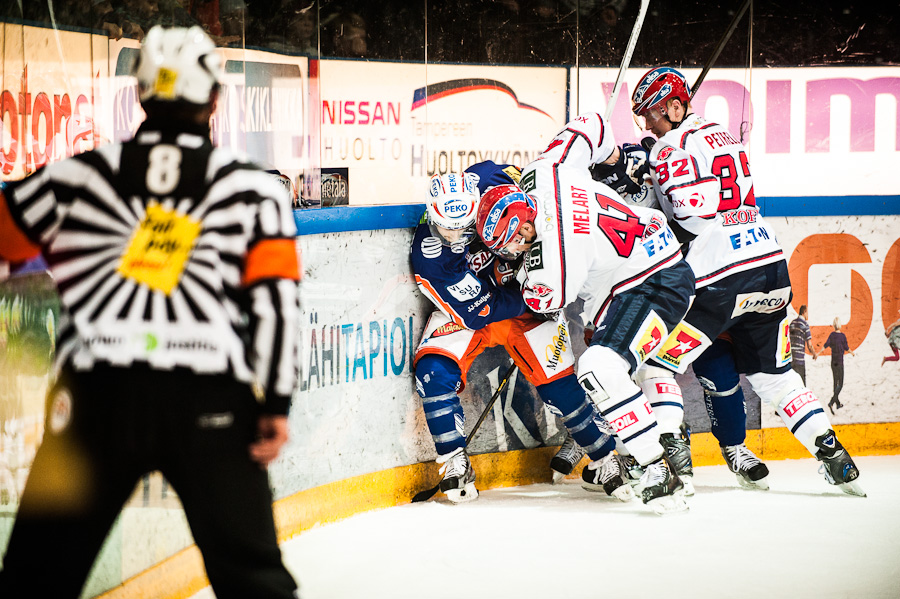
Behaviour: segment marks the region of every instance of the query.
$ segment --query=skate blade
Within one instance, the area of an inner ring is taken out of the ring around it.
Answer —
[[[674,494],[656,498],[647,502],[646,505],[652,509],[657,515],[666,515],[675,513],[686,512],[689,508],[685,496],[682,490],[678,490]]]
[[[624,484],[612,491],[611,496],[623,502],[629,502],[633,500],[636,496],[631,486],[627,484]]]
[[[683,490],[683,494],[689,497],[694,495],[695,491],[694,486],[692,480],[692,475],[679,475],[684,487]]]
[[[445,494],[451,503],[456,504],[466,503],[477,499],[479,495],[478,491],[473,483],[468,483],[464,488],[447,490]]]
[[[560,472],[554,470],[552,473],[552,477],[551,484],[559,484],[565,479],[566,475]]]
[[[757,481],[750,481],[746,479],[741,476],[736,474],[737,481],[742,488],[750,490],[762,490],[766,491],[769,490],[769,485],[767,481],[767,477],[763,477],[763,478]]]
[[[849,495],[861,497],[867,497],[866,493],[862,489],[855,481],[851,482],[843,483],[837,485],[843,492]]]

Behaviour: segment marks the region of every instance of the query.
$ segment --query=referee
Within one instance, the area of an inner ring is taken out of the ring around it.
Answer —
[[[25,488],[0,576],[0,595],[5,599],[31,597],[76,598],[113,522],[142,475],[158,469],[177,491],[217,598],[295,598],[297,586],[283,564],[276,536],[266,468],[288,438],[287,413],[296,382],[299,272],[291,204],[283,188],[268,174],[226,150],[211,147],[209,123],[219,91],[221,61],[213,43],[200,28],[152,28],[145,37],[135,68],[141,102],[147,117],[132,141],[110,145],[49,165],[24,180],[4,186],[0,195],[0,258],[16,263],[43,253],[58,286],[61,310],[55,381],[48,394],[45,433]]]

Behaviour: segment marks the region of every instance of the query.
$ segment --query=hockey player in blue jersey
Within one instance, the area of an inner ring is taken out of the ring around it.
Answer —
[[[541,319],[529,312],[514,280],[513,264],[499,259],[475,241],[474,224],[481,189],[515,180],[519,173],[515,167],[484,162],[470,168],[466,175],[450,174],[431,178],[425,219],[416,230],[411,249],[411,260],[418,287],[438,308],[429,319],[415,357],[416,384],[442,469],[440,488],[454,504],[478,498],[474,472],[465,449],[464,417],[458,394],[464,387],[469,366],[484,348],[502,344],[525,377],[535,386],[540,397],[562,420],[570,434],[592,460],[601,460],[615,448],[614,440],[599,428],[594,410],[574,376],[574,360],[566,322]],[[608,492],[621,499],[630,499],[631,490],[622,477]]]

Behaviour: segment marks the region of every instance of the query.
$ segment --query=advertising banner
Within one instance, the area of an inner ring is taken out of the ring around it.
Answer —
[[[566,121],[566,68],[497,67],[478,65],[432,65],[326,60],[320,61],[321,111],[321,167],[347,167],[353,191],[348,202],[352,205],[420,202],[428,179],[434,173],[460,172],[470,165],[485,160],[522,166],[533,160]]]
[[[290,414],[291,440],[278,461],[269,469],[277,497],[352,476],[435,459],[436,455],[415,385],[412,360],[428,318],[435,308],[418,290],[408,259],[412,233],[408,228],[302,236],[299,242],[306,270],[301,285],[301,367],[299,388]],[[562,442],[558,421],[542,405],[532,386],[516,375],[469,447],[472,454],[528,448]],[[469,430],[488,402],[511,361],[502,347],[485,350],[472,366],[461,398]],[[348,259],[347,248],[358,254],[357,259]]]
[[[111,113],[103,101],[108,80],[108,45],[106,36],[101,36],[5,23],[0,23],[0,44],[4,59],[2,69],[2,89],[0,93],[0,180],[18,180],[46,164],[93,148],[109,140],[108,117]]]
[[[837,68],[778,68],[756,69],[717,68],[711,70],[692,102],[695,112],[723,125],[747,146],[751,162],[756,196],[900,196],[900,178],[884,176],[900,163],[900,67],[841,67]],[[581,68],[579,72],[578,96],[571,99],[574,110],[604,112],[619,69]],[[635,67],[628,71],[613,112],[611,123],[618,143],[635,142],[652,133],[639,131],[632,118],[630,98],[638,81],[647,69]],[[688,82],[696,81],[700,69],[683,69]],[[822,207],[811,207],[810,214]]]
[[[278,171],[290,178],[295,188],[300,172],[310,167],[310,137],[308,131],[309,60],[305,57],[282,55],[251,50],[223,48],[224,78],[219,94],[216,111],[211,122],[213,144],[231,148],[247,155],[264,169]],[[138,49],[136,40],[122,40],[111,43],[110,68],[115,75],[110,82],[114,99],[113,140],[120,141],[130,139],[144,118],[138,100],[136,79],[129,74]]]
[[[808,385],[826,405],[834,396],[832,350],[823,348],[837,320],[852,352],[843,354],[844,379],[838,400],[844,407],[829,415],[834,423],[900,422],[900,403],[896,402],[900,375],[897,361],[882,362],[883,357],[893,355],[884,330],[900,318],[900,236],[895,215],[885,216],[782,218],[769,218],[788,259],[793,292],[790,314],[793,319],[802,304],[808,307],[813,346],[820,355],[815,361],[808,354],[805,358]],[[764,417],[763,426],[781,426],[780,418],[771,423]],[[769,409],[763,413],[774,417]]]

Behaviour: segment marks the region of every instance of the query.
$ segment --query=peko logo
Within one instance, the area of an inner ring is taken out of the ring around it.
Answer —
[[[447,216],[455,217],[468,215],[474,208],[474,204],[457,201],[444,204],[444,211]]]
[[[786,288],[777,289],[767,293],[762,292],[738,294],[732,314],[732,318],[742,314],[753,312],[762,313],[774,313],[786,307],[791,297],[791,287],[784,287]]]

